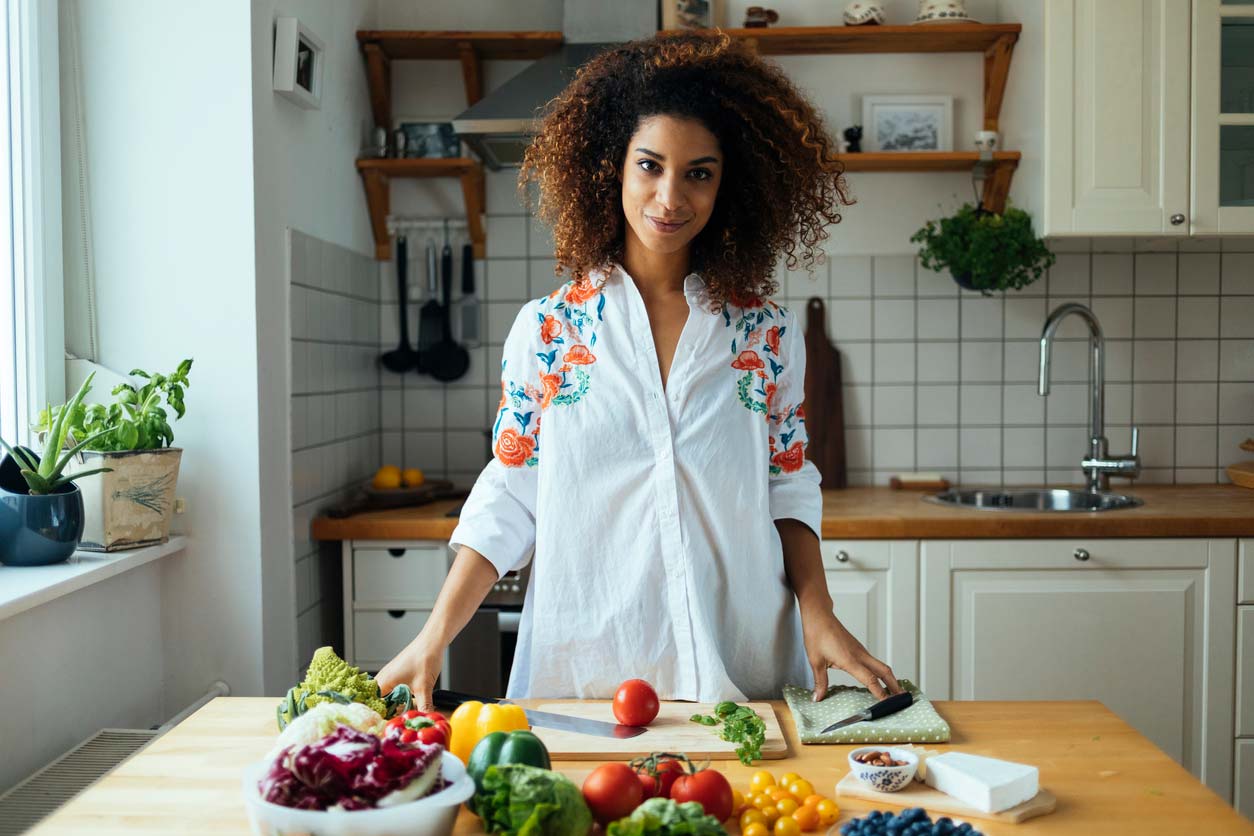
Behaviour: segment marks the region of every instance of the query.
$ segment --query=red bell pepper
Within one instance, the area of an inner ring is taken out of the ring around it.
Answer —
[[[413,708],[391,719],[388,723],[387,735],[398,736],[402,743],[420,742],[426,744],[436,743],[447,748],[451,735],[451,728],[448,720],[439,712],[423,712]]]

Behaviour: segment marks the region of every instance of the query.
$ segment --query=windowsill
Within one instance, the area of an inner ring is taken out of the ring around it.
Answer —
[[[44,567],[22,567],[0,566],[0,620],[4,619],[144,565],[158,559],[182,552],[187,545],[187,536],[170,536],[167,543],[120,552],[106,553],[78,551],[66,562]]]

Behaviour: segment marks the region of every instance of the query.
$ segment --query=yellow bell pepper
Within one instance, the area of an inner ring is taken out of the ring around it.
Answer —
[[[526,730],[530,728],[522,707],[510,704],[483,703],[476,701],[467,701],[459,706],[449,717],[452,735],[448,750],[466,764],[474,747],[481,739],[491,732],[502,731]]]

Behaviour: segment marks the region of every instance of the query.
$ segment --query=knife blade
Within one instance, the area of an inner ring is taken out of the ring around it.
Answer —
[[[913,694],[904,691],[877,702],[864,710],[832,724],[821,730],[820,734],[826,734],[852,724],[881,718],[903,710],[913,704]]]
[[[524,712],[530,725],[594,736],[621,739],[630,739],[647,731],[646,727],[621,724],[575,717],[523,707]],[[440,709],[451,709],[471,700],[487,703],[516,704],[509,700],[490,698],[482,698],[457,692],[440,689],[435,689],[432,698],[433,704]]]

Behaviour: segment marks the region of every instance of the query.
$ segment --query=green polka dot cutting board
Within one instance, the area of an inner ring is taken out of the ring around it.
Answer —
[[[831,686],[825,699],[817,703],[812,701],[812,689],[793,685],[786,685],[782,694],[793,715],[800,740],[804,743],[868,744],[946,742],[950,740],[950,727],[913,683],[903,679],[898,684],[914,695],[915,702],[906,709],[878,720],[855,723],[827,734],[819,734],[823,728],[864,710],[876,702],[867,689],[850,686]]]

